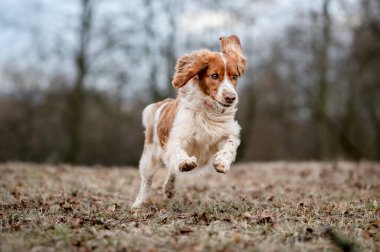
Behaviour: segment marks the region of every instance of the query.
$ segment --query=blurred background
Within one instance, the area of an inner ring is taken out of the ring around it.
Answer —
[[[237,118],[242,127],[242,142],[238,152],[238,161],[367,159],[380,160],[380,0],[199,0],[185,1],[163,0],[68,0],[64,1],[42,0],[0,0],[0,161],[23,161],[57,163],[119,165],[137,165],[143,146],[142,109],[148,104],[176,94],[171,82],[177,57],[197,49],[206,48],[219,51],[219,36],[237,34],[241,40],[249,65],[246,75],[239,82],[240,103]]]

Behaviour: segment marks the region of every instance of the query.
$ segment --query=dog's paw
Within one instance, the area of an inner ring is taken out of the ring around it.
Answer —
[[[198,166],[196,157],[189,157],[185,159],[180,161],[178,164],[178,167],[179,171],[183,172],[187,172],[192,170]]]
[[[227,173],[230,169],[230,163],[228,159],[224,156],[221,154],[216,154],[215,159],[214,157],[213,165],[216,171],[220,173]]]
[[[142,208],[148,205],[147,201],[140,200],[136,200],[132,205],[131,208],[133,209],[137,209]]]
[[[153,201],[151,197],[146,197],[144,198],[138,197],[134,202],[131,207],[132,209],[136,209],[148,207],[148,206],[153,204]]]

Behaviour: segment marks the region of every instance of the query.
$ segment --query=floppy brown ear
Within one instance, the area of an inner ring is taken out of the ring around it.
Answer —
[[[172,83],[174,87],[179,88],[183,86],[192,78],[201,71],[207,67],[210,60],[212,53],[208,50],[205,49],[197,51],[185,55],[179,58],[176,63],[175,72]]]
[[[240,75],[244,74],[247,64],[247,60],[245,56],[243,55],[242,48],[240,43],[240,39],[235,35],[233,35],[226,37],[222,37],[220,38],[221,48],[222,52],[229,55],[237,60],[238,70]]]

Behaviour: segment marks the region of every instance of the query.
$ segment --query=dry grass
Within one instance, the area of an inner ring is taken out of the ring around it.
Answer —
[[[154,187],[157,192],[152,198],[151,206],[142,210],[131,210],[130,206],[136,194],[139,182],[138,170],[125,168],[93,169],[82,167],[36,165],[11,163],[0,165],[0,251],[92,250],[105,251],[121,250],[132,251],[319,251],[337,251],[341,248],[347,251],[380,251],[380,209],[380,165],[373,163],[278,163],[257,163],[236,165],[229,174],[224,175],[211,171],[205,171],[201,174],[187,174],[180,177],[177,186],[177,193],[172,201],[164,200],[160,190],[165,173],[164,169],[160,170]]]

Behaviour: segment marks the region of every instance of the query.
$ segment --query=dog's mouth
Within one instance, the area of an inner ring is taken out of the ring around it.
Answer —
[[[227,104],[220,102],[217,100],[215,100],[217,103],[224,107],[230,107],[234,104]]]
[[[214,107],[215,109],[215,105],[216,105],[220,106],[219,105],[224,108],[229,108],[233,106],[234,106],[235,103],[229,104],[224,103],[219,101],[216,99],[212,97],[212,100],[207,100],[209,101],[205,100],[204,103],[209,107]]]

